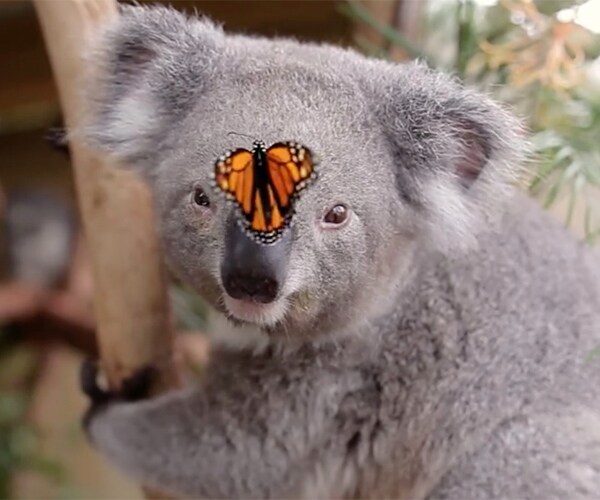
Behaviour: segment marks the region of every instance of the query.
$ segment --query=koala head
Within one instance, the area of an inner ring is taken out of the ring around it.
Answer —
[[[191,18],[168,8],[124,7],[120,18],[101,33],[91,56],[95,70],[88,85],[89,120],[82,132],[88,142],[144,175],[154,192],[167,261],[174,273],[234,322],[254,324],[269,337],[294,340],[315,339],[341,331],[356,331],[356,326],[389,310],[404,286],[406,276],[425,253],[459,251],[476,242],[477,231],[490,223],[513,180],[521,149],[518,123],[496,105],[453,80],[415,63],[400,65],[365,58],[349,49],[230,35],[205,19]],[[235,209],[210,188],[216,159],[227,150],[252,147],[252,137],[269,144],[293,140],[308,146],[318,157],[318,179],[298,200],[292,226],[275,245],[265,246],[252,241],[237,227]]]

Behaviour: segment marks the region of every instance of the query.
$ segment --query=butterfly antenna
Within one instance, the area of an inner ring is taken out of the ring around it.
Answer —
[[[253,137],[246,134],[231,131],[227,133],[228,136],[235,135],[247,138],[253,141],[254,141],[257,139]]]

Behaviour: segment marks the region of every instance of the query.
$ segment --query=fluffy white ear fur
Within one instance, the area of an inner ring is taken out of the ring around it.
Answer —
[[[502,205],[510,201],[515,186],[525,171],[523,160],[528,151],[523,125],[513,115],[485,96],[466,88],[462,84],[432,71],[418,63],[411,63],[410,69],[394,67],[387,76],[391,80],[386,85],[385,102],[379,105],[379,112],[394,153],[398,169],[399,187],[407,199],[415,202],[416,209],[426,222],[426,236],[429,240],[429,246],[444,251],[467,250],[477,244],[477,234],[483,230],[494,230],[503,210]]]
[[[431,242],[431,246],[439,249],[444,252],[453,251],[466,251],[477,246],[478,234],[482,231],[494,231],[501,219],[505,204],[509,202],[516,192],[516,187],[524,170],[520,151],[515,157],[488,159],[477,179],[466,189],[452,173],[439,173],[435,182],[424,182],[422,186],[426,205],[425,210],[427,229],[427,236]]]
[[[209,76],[212,63],[219,52],[224,36],[220,28],[207,19],[190,18],[172,8],[160,7],[138,7],[121,6],[121,15],[99,31],[85,54],[89,70],[83,85],[83,100],[86,104],[85,116],[89,117],[80,129],[69,131],[70,135],[83,139],[91,148],[96,148],[134,168],[142,166],[148,175],[148,158],[160,150],[166,131],[189,111],[193,96],[203,88]]]
[[[142,85],[115,102],[114,107],[106,113],[106,126],[90,125],[83,132],[87,138],[93,138],[89,145],[97,147],[107,143],[113,144],[106,152],[117,161],[125,161],[139,158],[154,147],[153,138],[159,132],[160,120],[156,112],[158,106],[150,92]]]

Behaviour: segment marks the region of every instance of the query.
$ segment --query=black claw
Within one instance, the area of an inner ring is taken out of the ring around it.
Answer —
[[[107,402],[114,396],[111,393],[100,388],[97,383],[98,367],[97,363],[87,358],[82,364],[80,372],[80,385],[83,391],[91,400],[94,405],[102,404]]]
[[[87,358],[82,364],[80,374],[80,384],[83,391],[91,400],[93,405],[97,406],[114,401],[132,402],[144,399],[149,396],[149,391],[156,374],[156,370],[150,366],[145,367],[137,371],[129,377],[123,380],[120,389],[116,391],[105,390],[99,387],[97,379],[98,373],[98,367],[97,363]]]
[[[138,401],[147,398],[149,395],[150,388],[156,376],[156,370],[151,366],[147,366],[142,368],[129,377],[123,380],[119,394],[120,399],[130,402]]]
[[[83,420],[83,427],[87,433],[92,420],[99,410],[105,407],[111,399],[113,395],[108,391],[103,390],[99,387],[97,382],[98,370],[98,366],[96,362],[88,358],[82,363],[80,371],[80,384],[82,391],[90,398],[91,403],[84,415]]]
[[[83,418],[83,427],[87,431],[95,415],[109,407],[111,403],[124,402],[132,402],[144,399],[149,395],[149,390],[157,372],[155,368],[148,366],[137,371],[128,378],[124,379],[118,391],[105,390],[98,386],[98,381],[97,379],[99,370],[97,362],[87,358],[82,364],[80,372],[80,385],[83,392],[90,398],[91,403]]]

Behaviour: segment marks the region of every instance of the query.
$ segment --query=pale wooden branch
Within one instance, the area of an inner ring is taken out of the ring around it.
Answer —
[[[175,386],[178,380],[173,361],[173,339],[169,316],[166,282],[154,220],[150,194],[144,185],[131,174],[114,168],[103,158],[88,149],[75,138],[69,143],[75,176],[77,191],[94,283],[94,301],[98,332],[98,341],[103,367],[112,386],[118,387],[122,379],[142,366],[150,364],[160,369],[160,375],[153,392],[161,392]],[[53,70],[67,127],[76,131],[84,119],[85,108],[81,93],[84,77],[83,50],[98,27],[118,15],[116,0],[34,0]]]

